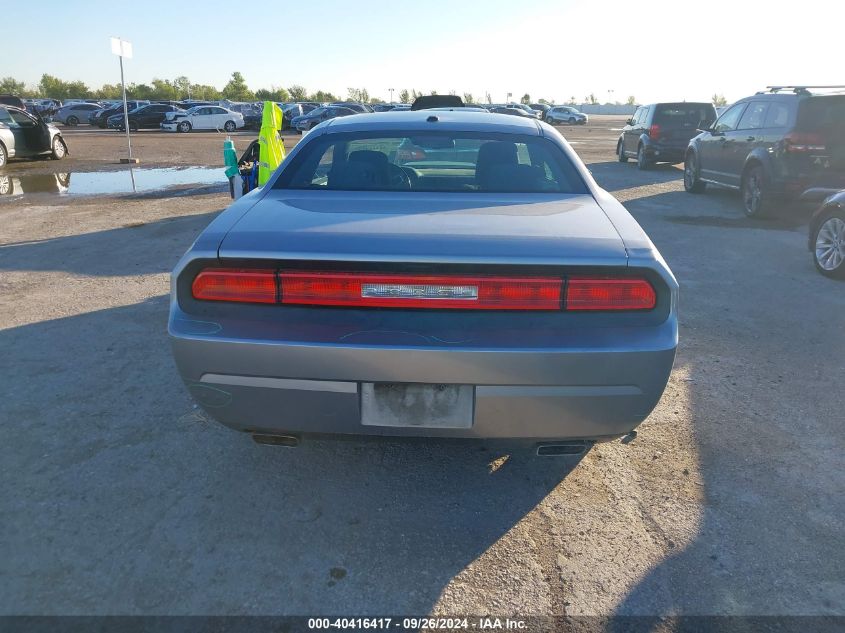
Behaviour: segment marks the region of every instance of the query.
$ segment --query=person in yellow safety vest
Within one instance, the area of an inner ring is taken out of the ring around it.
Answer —
[[[271,175],[284,159],[286,155],[284,143],[280,136],[280,132],[283,122],[283,112],[275,102],[265,101],[263,109],[262,122],[259,135],[259,168],[257,184],[261,186],[267,182]]]

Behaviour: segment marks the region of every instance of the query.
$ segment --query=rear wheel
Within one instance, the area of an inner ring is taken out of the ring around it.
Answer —
[[[647,159],[643,145],[640,145],[638,149],[637,156],[637,166],[639,170],[645,170],[649,168],[651,164],[649,160]]]
[[[840,211],[835,212],[821,222],[816,230],[813,241],[814,245],[813,255],[816,268],[822,274],[832,278],[845,279],[845,211]]]
[[[179,132],[181,132],[185,133],[190,132],[192,127],[190,123],[186,121],[183,121],[178,124],[177,128]]]
[[[622,140],[619,140],[617,148],[617,152],[618,162],[623,163],[627,163],[629,158],[625,155],[624,148],[624,144]]]
[[[687,155],[684,164],[684,186],[686,191],[690,193],[703,193],[707,184],[700,179],[696,156],[692,153]]]
[[[754,218],[759,218],[767,216],[772,210],[771,194],[763,168],[759,165],[754,165],[747,169],[742,178],[741,191],[744,211],[747,217]]]
[[[76,126],[80,123],[78,117],[72,115],[67,117],[66,122],[67,126]]]
[[[230,120],[231,121],[227,121],[224,125],[224,130],[227,132],[231,132],[235,131],[236,127],[236,126],[235,122]]]
[[[51,155],[53,159],[57,160],[61,160],[65,156],[67,152],[67,148],[62,138],[58,134],[52,139],[51,150]]]
[[[0,167],[2,167],[6,165],[8,158],[7,152],[5,147],[1,142],[0,144]]]

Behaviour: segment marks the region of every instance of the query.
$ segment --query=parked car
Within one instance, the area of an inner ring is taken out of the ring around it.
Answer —
[[[351,116],[334,120],[304,138],[262,188],[229,206],[197,239],[173,271],[168,329],[176,364],[189,392],[210,416],[265,443],[295,445],[301,434],[318,434],[471,438],[518,438],[538,444],[538,454],[582,452],[595,440],[626,435],[651,413],[668,382],[678,341],[677,282],[649,238],[618,201],[597,185],[582,162],[555,129],[527,118],[506,118],[456,111],[418,111]],[[438,156],[402,166],[389,157],[405,141]],[[439,151],[474,146],[459,162],[442,161]]]
[[[82,102],[78,102],[68,105],[66,104],[57,110],[52,119],[72,127],[82,123],[88,122],[89,116],[92,112],[97,111],[103,107],[99,104],[88,103]]]
[[[816,269],[823,275],[834,278],[845,279],[845,189],[838,191],[831,191],[829,196],[825,197],[812,216],[809,227],[808,247],[812,254]]]
[[[508,103],[503,105],[504,107],[514,109],[520,110],[526,114],[532,117],[536,118],[540,118],[540,113],[534,110],[527,105],[519,103]]]
[[[88,119],[89,124],[102,128],[107,128],[109,119],[114,116],[118,115],[122,116],[124,112],[123,101],[110,107],[99,109],[91,113]],[[128,100],[127,103],[128,112],[130,113],[143,106],[149,105],[149,101]]]
[[[186,111],[166,112],[166,118],[160,125],[161,129],[169,131],[189,132],[194,129],[201,130],[223,130],[231,132],[244,127],[244,118],[241,114],[219,106],[197,106]]]
[[[552,125],[563,123],[568,123],[569,125],[582,124],[586,124],[589,119],[588,115],[571,106],[554,106],[545,112],[545,118],[546,122]]]
[[[335,107],[344,107],[352,110],[358,113],[371,113],[375,110],[368,104],[363,104],[355,102],[335,102],[328,105]]]
[[[811,93],[812,87],[788,87],[774,88],[737,101],[710,126],[691,140],[686,153],[684,179],[685,190],[692,193],[702,193],[708,183],[740,190],[744,213],[750,217],[767,216],[779,203],[794,199],[811,187],[845,188],[845,93]]]
[[[302,133],[307,132],[322,122],[330,119],[352,115],[361,113],[344,106],[325,106],[317,108],[306,114],[294,118],[291,122],[293,128]]]
[[[711,125],[716,118],[715,107],[710,103],[682,102],[676,103],[672,102],[639,106],[632,117],[627,120],[617,143],[617,157],[620,162],[625,162],[632,157],[636,157],[638,169],[646,169],[657,162],[670,163],[683,163],[689,141],[698,134],[700,129]]]
[[[530,114],[519,108],[508,107],[504,105],[491,105],[486,109],[490,112],[498,114],[504,114],[513,116],[517,116],[525,118],[531,118],[536,119],[536,115]]]
[[[535,104],[530,104],[531,109],[538,114],[539,118],[545,120],[546,114],[551,107],[550,105],[546,104],[537,103]]]
[[[283,110],[283,125],[282,129],[291,129],[294,127],[292,124],[293,119],[311,112],[321,106],[310,103],[298,103],[288,104]]]
[[[52,125],[45,123],[39,116],[34,116],[22,109],[7,105],[0,105],[0,167],[5,166],[9,159],[17,157],[22,158],[49,155],[58,160],[63,158],[67,153],[67,146],[59,129]]]
[[[185,112],[180,108],[173,105],[153,104],[142,106],[129,112],[128,117],[128,121],[129,129],[133,131],[141,129],[159,129],[161,124],[166,119],[166,114],[170,112],[174,113]],[[121,112],[109,117],[107,122],[108,128],[123,130],[125,129],[125,119],[123,113]]]

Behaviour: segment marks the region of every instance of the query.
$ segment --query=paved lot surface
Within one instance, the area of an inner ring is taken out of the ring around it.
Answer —
[[[358,614],[427,612],[479,614],[845,614],[843,407],[845,285],[816,275],[808,253],[802,216],[761,223],[743,220],[734,193],[714,191],[699,197],[683,193],[680,168],[666,165],[646,172],[615,162],[614,150],[621,119],[595,117],[587,128],[561,128],[604,187],[620,198],[653,238],[681,282],[681,344],[672,379],[661,402],[632,444],[600,444],[576,465],[550,460],[492,462],[500,455],[495,449],[436,444],[317,442],[292,450],[261,446],[206,419],[183,390],[170,357],[166,334],[168,272],[203,227],[228,203],[226,193],[189,192],[119,197],[22,196],[0,203],[0,517],[0,614]],[[221,165],[222,135],[140,133],[134,144],[145,165]],[[9,164],[6,176],[112,168],[121,151],[119,135],[80,129],[68,132],[71,160]]]

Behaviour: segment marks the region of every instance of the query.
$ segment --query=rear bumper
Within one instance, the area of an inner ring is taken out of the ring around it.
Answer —
[[[677,145],[667,145],[655,143],[644,144],[644,151],[648,159],[658,162],[664,162],[679,163],[684,161],[686,150],[689,144]]]
[[[481,349],[450,347],[388,347],[368,345],[308,344],[271,340],[233,340],[225,338],[225,325],[217,332],[205,335],[211,324],[192,320],[171,314],[169,329],[177,367],[191,394],[212,417],[236,430],[355,435],[474,438],[585,439],[626,434],[644,420],[659,401],[671,372],[677,341],[677,323],[674,316],[656,328],[609,329],[591,338],[591,347],[524,349]],[[362,425],[360,413],[361,382],[444,383],[474,386],[474,412],[472,428],[386,427]]]

